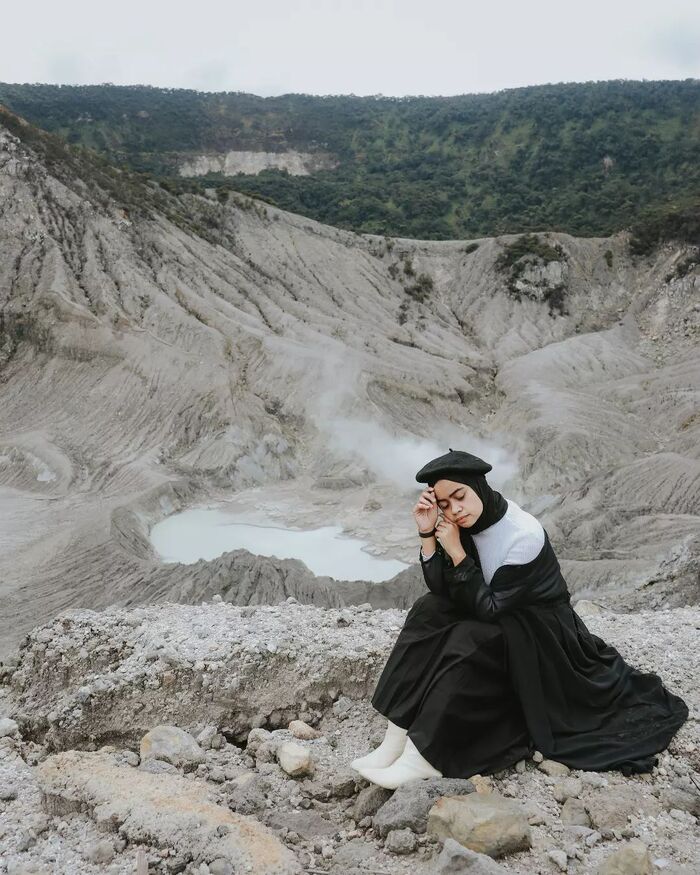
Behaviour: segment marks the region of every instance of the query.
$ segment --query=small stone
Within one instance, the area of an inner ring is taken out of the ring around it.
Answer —
[[[310,750],[307,748],[294,742],[286,742],[281,744],[277,751],[277,758],[280,766],[286,773],[292,777],[302,777],[313,773],[313,763]]]
[[[593,616],[598,615],[604,612],[604,608],[599,604],[589,600],[581,599],[576,602],[573,606],[574,611],[581,616]]]
[[[333,704],[332,709],[333,713],[337,718],[339,720],[347,719],[352,710],[353,705],[352,700],[342,694]]]
[[[553,760],[543,759],[538,766],[539,769],[551,777],[563,777],[569,775],[570,771],[569,767],[562,763]]]
[[[18,724],[13,719],[6,717],[2,717],[0,720],[0,738],[2,738],[18,734],[19,730]]]
[[[546,821],[546,816],[544,812],[540,810],[534,811],[528,814],[528,823],[531,825],[543,825]]]
[[[539,763],[543,762],[544,758],[541,752],[538,751],[534,751],[532,758],[534,762]]]
[[[547,855],[558,867],[562,872],[566,872],[568,867],[568,858],[566,852],[559,849],[549,850]]]
[[[248,754],[255,756],[260,745],[267,741],[271,738],[271,733],[267,730],[261,727],[255,727],[250,730],[247,737],[246,750]]]
[[[583,802],[573,796],[566,799],[561,810],[561,819],[564,824],[590,827],[591,823],[589,815]]]
[[[178,727],[167,725],[160,725],[149,731],[141,740],[140,751],[142,763],[146,760],[153,759],[164,761],[176,766],[182,767],[186,770],[193,769],[205,760],[204,753],[193,737],[188,733]]]
[[[258,745],[255,752],[256,761],[258,768],[261,768],[261,764],[266,764],[273,763],[276,758],[278,749],[281,744],[281,739],[271,736],[267,740]]]
[[[488,794],[494,791],[494,787],[493,780],[487,776],[483,776],[479,774],[475,774],[470,777],[470,779],[474,785],[476,792],[480,794]]]
[[[347,799],[354,795],[356,784],[356,778],[354,773],[350,771],[342,771],[332,777],[330,784],[330,795],[335,798],[340,799]]]
[[[321,734],[320,732],[301,720],[292,720],[287,727],[294,737],[304,740],[310,740],[318,738]]]
[[[582,783],[595,788],[601,788],[608,785],[608,779],[596,772],[583,772],[581,775],[581,779]]]
[[[464,846],[448,836],[444,841],[442,849],[436,861],[436,866],[430,871],[436,875],[486,875],[505,875],[505,869],[488,856],[474,851]]]
[[[662,808],[659,802],[653,795],[643,792],[642,787],[630,784],[622,784],[587,792],[584,798],[585,805],[591,821],[591,826],[599,831],[605,837],[604,829],[621,830],[629,826],[629,816],[641,813],[646,816],[656,816],[661,812]]]
[[[10,785],[5,786],[0,786],[0,801],[14,801],[17,797],[17,791],[15,787]]]
[[[580,779],[570,777],[556,783],[553,787],[553,796],[557,802],[564,803],[569,797],[578,797],[582,790],[582,783]]]
[[[228,861],[222,858],[218,858],[208,864],[210,875],[234,875],[234,870],[232,864]]]
[[[606,858],[597,870],[596,875],[650,875],[653,871],[653,865],[646,845],[638,839],[633,839],[624,846],[615,851]]]
[[[37,840],[36,836],[26,830],[21,832],[17,846],[17,851],[23,852],[34,846],[36,844]]]
[[[663,788],[659,796],[660,801],[666,810],[670,811],[674,809],[686,811],[696,817],[700,817],[700,793],[687,791],[680,788],[672,787]]]
[[[132,767],[137,767],[140,763],[140,758],[138,754],[133,751],[127,749],[123,749],[118,755],[121,760],[128,765]]]
[[[196,737],[196,741],[204,751],[212,748],[212,742],[218,733],[217,726],[206,726]]]
[[[105,839],[89,844],[84,852],[85,858],[95,864],[108,864],[114,859],[115,851],[112,842],[107,839]]]
[[[371,783],[369,786],[362,789],[356,798],[353,813],[353,818],[358,824],[364,828],[371,826],[371,820],[368,824],[366,821],[371,818],[392,795],[392,791]]]
[[[385,844],[385,848],[390,852],[399,855],[412,853],[416,848],[416,836],[409,828],[391,830],[386,837]]]

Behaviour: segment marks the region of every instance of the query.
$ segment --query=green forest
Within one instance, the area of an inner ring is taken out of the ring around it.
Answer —
[[[700,79],[678,81],[612,81],[543,85],[448,97],[318,96],[295,94],[264,98],[240,92],[215,93],[136,86],[0,85],[0,103],[40,127],[59,135],[69,143],[90,147],[118,165],[154,176],[173,193],[214,188],[239,191],[332,225],[360,232],[431,239],[455,239],[552,230],[583,236],[604,236],[626,228],[636,232],[637,252],[647,251],[668,232],[696,241],[700,198]],[[185,180],[177,168],[191,156],[224,152],[233,149],[280,151],[292,149],[329,156],[338,166],[301,177],[278,170],[228,177],[219,173]]]

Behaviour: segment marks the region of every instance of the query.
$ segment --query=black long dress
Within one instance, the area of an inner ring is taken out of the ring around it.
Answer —
[[[419,752],[446,777],[466,777],[498,771],[537,751],[572,768],[598,771],[618,768],[624,775],[651,771],[659,759],[653,755],[663,750],[689,715],[686,702],[666,689],[657,674],[640,672],[625,662],[617,650],[589,631],[571,605],[570,595],[546,530],[543,547],[537,557],[524,565],[501,565],[486,585],[473,539],[462,529],[459,534],[468,556],[455,566],[439,544],[434,555],[420,562],[429,591],[413,603],[370,700],[376,710],[407,731]]]

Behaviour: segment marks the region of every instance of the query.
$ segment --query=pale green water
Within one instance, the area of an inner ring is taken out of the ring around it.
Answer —
[[[271,524],[264,525],[235,522],[231,515],[216,509],[194,508],[169,517],[154,526],[150,533],[151,542],[163,561],[190,564],[202,559],[210,560],[232,550],[243,548],[255,554],[280,558],[296,558],[304,562],[311,571],[318,575],[327,575],[339,580],[364,580],[377,582],[389,579],[409,565],[400,561],[375,557],[363,550],[367,542],[348,537],[341,537],[342,526],[323,526],[314,530],[297,531]]]

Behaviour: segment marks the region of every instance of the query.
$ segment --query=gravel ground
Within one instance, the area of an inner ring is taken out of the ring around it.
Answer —
[[[36,768],[56,747],[92,750],[101,746],[125,769],[138,767],[141,729],[172,722],[196,736],[209,724],[219,741],[185,777],[215,791],[222,805],[257,818],[272,829],[308,871],[409,873],[434,871],[441,843],[418,831],[416,850],[405,856],[389,852],[369,820],[354,820],[356,797],[368,783],[349,769],[349,762],[381,742],[386,721],[369,706],[370,692],[405,616],[404,610],[371,611],[364,606],[336,610],[296,604],[292,601],[280,605],[241,608],[221,603],[188,606],[171,604],[102,612],[70,611],[32,632],[20,651],[17,665],[6,670],[0,713],[16,717],[22,732],[0,740],[0,785],[8,798],[0,802],[1,872],[62,872],[66,873],[135,872],[138,847],[143,847],[154,871],[169,871],[168,848],[116,841],[109,863],[90,862],[104,836],[86,812],[54,815],[42,808]],[[555,852],[564,851],[569,873],[594,872],[609,853],[630,838],[638,837],[648,846],[655,870],[688,873],[700,870],[700,782],[699,609],[685,608],[631,614],[591,613],[579,605],[589,629],[615,646],[638,669],[658,672],[669,688],[685,697],[692,713],[651,774],[626,778],[617,772],[591,773],[572,771],[568,777],[582,779],[578,794],[597,823],[574,826],[563,821],[558,778],[546,774],[534,760],[483,779],[478,789],[519,800],[527,807],[533,848],[500,859],[502,870],[517,873],[561,872]],[[208,718],[220,684],[239,677],[239,727],[248,718],[246,737],[236,742],[227,728]],[[310,750],[313,773],[292,779],[281,767],[275,754],[279,744],[293,740]],[[300,741],[286,726],[297,717],[313,727],[318,736]],[[115,744],[104,748],[105,740],[89,730],[111,722]],[[254,722],[264,743],[245,744]],[[252,776],[253,784],[243,791],[238,782]],[[257,684],[262,703],[251,702]],[[193,684],[193,677],[210,678],[205,684]],[[149,711],[139,723],[132,715]]]

